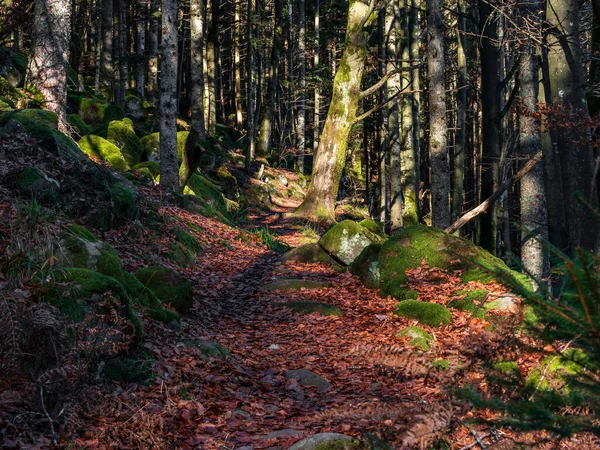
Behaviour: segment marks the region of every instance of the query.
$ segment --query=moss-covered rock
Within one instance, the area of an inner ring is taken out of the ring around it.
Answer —
[[[383,239],[357,223],[349,220],[345,220],[337,224],[326,232],[321,238],[319,243],[328,253],[341,262],[346,265],[351,264],[367,246],[376,243],[381,243]]]
[[[112,358],[106,361],[103,368],[102,373],[107,379],[115,381],[134,382],[143,382],[153,378],[152,367],[152,360],[146,355],[140,355],[135,358],[123,356]]]
[[[149,162],[159,163],[160,159],[160,133],[156,132],[147,135],[140,139],[140,141],[143,147],[143,154],[142,159]]]
[[[143,102],[144,101],[133,95],[128,95],[125,100],[125,112],[126,116],[136,121],[144,121],[147,117],[147,113]]]
[[[75,105],[73,112],[79,114],[85,122],[91,125],[92,127],[96,127],[104,123],[108,123],[114,120],[122,120],[124,117],[124,113],[122,109],[115,105],[103,102],[89,97],[75,96],[72,95],[67,98],[71,105]]]
[[[15,103],[9,99],[0,96],[0,110],[1,112],[14,110],[16,107]]]
[[[40,124],[44,124],[56,129],[58,125],[58,116],[54,112],[38,109],[22,109],[3,113],[0,119],[0,123],[5,123],[9,120],[13,119],[21,123],[28,132],[30,128]]]
[[[430,348],[433,341],[433,336],[420,327],[416,326],[408,326],[401,330],[396,336],[399,337],[409,337],[410,339],[409,344],[414,347],[418,348],[424,351],[428,351]]]
[[[150,172],[154,179],[160,175],[160,164],[156,162],[152,161],[146,161],[135,165],[133,168],[135,170],[147,169]]]
[[[70,125],[74,127],[76,131],[80,136],[84,136],[88,134],[92,131],[92,128],[88,125],[84,121],[79,114],[69,114],[67,117],[67,121]]]
[[[461,290],[456,293],[459,298],[456,298],[447,303],[447,307],[457,309],[461,311],[467,311],[473,313],[483,304],[489,293],[487,290],[479,289],[473,290]],[[477,317],[480,318],[484,316],[484,308],[477,312]]]
[[[129,170],[129,165],[118,147],[109,141],[97,135],[88,135],[79,140],[79,145],[82,151],[87,154],[108,162],[113,168],[123,171]]]
[[[331,433],[319,433],[300,440],[290,447],[289,450],[358,450],[365,447],[356,439],[339,433]]]
[[[400,302],[395,306],[394,311],[398,316],[415,319],[421,323],[434,327],[441,325],[449,325],[451,322],[452,316],[451,312],[441,305],[433,303],[411,300],[405,300]]]
[[[324,316],[342,316],[342,311],[337,306],[322,302],[312,301],[290,301],[286,302],[278,303],[278,305],[290,308],[293,312],[297,313],[308,314],[316,312]]]
[[[39,168],[33,166],[29,166],[24,168],[20,175],[17,183],[20,194],[26,196],[35,198],[43,201],[56,199],[60,191],[60,185],[58,181],[48,176]]]
[[[147,267],[137,271],[134,276],[143,284],[150,289],[163,304],[171,304],[177,312],[183,314],[188,312],[193,302],[193,291],[191,282],[176,271],[167,267]]]
[[[183,161],[183,154],[184,156],[186,142],[189,135],[189,131],[178,131],[177,134],[177,141],[178,159],[180,163]]]
[[[210,358],[217,357],[215,358],[225,359],[229,357],[230,351],[223,345],[216,342],[210,341],[200,341],[192,344],[199,349],[206,358]]]
[[[399,285],[405,284],[408,280],[406,269],[419,267],[424,259],[430,267],[436,267],[450,271],[460,269],[464,270],[461,278],[464,282],[476,280],[483,282],[511,280],[526,289],[530,288],[530,283],[525,276],[508,268],[504,262],[469,241],[454,236],[437,229],[421,225],[416,225],[406,228],[396,235],[390,238],[382,245],[379,256],[379,264],[381,276],[380,284],[382,295],[393,295]]]
[[[304,263],[331,263],[331,258],[318,243],[307,243],[309,244],[304,244],[293,249],[284,254],[283,259],[285,261],[290,261]]]
[[[222,189],[224,194],[231,199],[236,199],[239,193],[239,189],[237,179],[233,176],[225,165],[221,165],[215,173],[215,180],[218,182]]]
[[[4,98],[9,100],[15,104],[17,104],[25,98],[25,95],[21,91],[16,88],[4,77],[0,76],[0,96]]]
[[[206,215],[214,217],[217,213],[231,222],[231,217],[227,209],[227,206],[223,195],[215,185],[209,180],[207,178],[195,173],[190,177],[184,190],[184,194],[194,195],[202,199],[206,204]]]
[[[350,272],[359,277],[363,284],[370,289],[375,289],[379,288],[380,277],[379,262],[379,253],[381,248],[381,244],[371,244],[364,248],[362,252],[356,257],[350,266]]]
[[[21,85],[24,80],[27,67],[27,57],[11,48],[3,47],[0,50],[0,75],[8,81],[15,88]]]
[[[365,228],[371,232],[385,239],[387,238],[387,237],[383,229],[383,227],[381,223],[376,221],[372,219],[365,219],[361,221],[360,220],[359,225]]]
[[[115,145],[120,151],[128,166],[132,167],[141,162],[142,155],[144,151],[144,147],[141,141],[134,131],[133,124],[130,119],[126,118],[122,120],[113,120],[104,126],[94,130],[94,134],[101,136]]]
[[[131,306],[131,299],[121,284],[114,278],[83,268],[68,268],[56,272],[56,281],[69,286],[64,294],[51,299],[50,302],[59,308],[65,314],[75,322],[80,322],[87,317],[91,321],[89,325],[93,327],[96,322],[102,329],[106,330],[107,336],[111,335],[111,330],[117,330],[119,335],[132,336],[134,343],[140,343],[143,331],[141,323]],[[110,317],[112,311],[116,311],[117,315],[129,321],[129,324],[107,322],[103,317]],[[115,299],[119,303],[110,302],[111,298]],[[110,293],[110,297],[105,296]]]
[[[154,320],[162,322],[168,324],[174,324],[174,323],[178,324],[180,329],[180,324],[181,320],[179,315],[177,312],[166,309],[147,309],[146,311],[150,317]]]

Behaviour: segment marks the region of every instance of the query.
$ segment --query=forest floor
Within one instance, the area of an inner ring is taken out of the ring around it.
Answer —
[[[314,239],[323,231],[300,225],[285,216],[296,205],[292,204],[251,211],[244,230],[170,206],[158,207],[161,228],[158,235],[140,226],[132,233],[133,224],[105,233],[101,238],[116,247],[125,269],[132,272],[151,261],[169,265],[167,258],[175,227],[185,229],[201,243],[203,251],[188,268],[178,268],[194,285],[195,303],[189,315],[182,316],[182,331],[142,315],[145,337],[142,345],[153,362],[153,377],[146,383],[107,382],[87,386],[65,407],[63,424],[55,429],[59,448],[131,448],[231,450],[286,449],[301,438],[320,432],[338,432],[371,442],[374,449],[402,449],[408,444],[424,448],[423,444],[437,440],[437,448],[514,448],[515,435],[505,430],[470,424],[469,419],[492,417],[473,411],[451,398],[449,387],[468,383],[494,392],[497,387],[487,385],[479,364],[491,356],[505,355],[506,360],[517,361],[524,373],[540,356],[516,354],[511,335],[521,312],[504,313],[476,319],[470,313],[453,310],[452,325],[426,329],[434,336],[434,344],[428,352],[416,352],[408,344],[409,338],[396,336],[402,328],[418,323],[393,314],[396,301],[364,287],[356,277],[332,264],[304,264],[284,261],[250,230],[266,226],[281,241],[293,247]],[[444,273],[425,265],[410,272],[409,288],[416,290],[422,300],[445,304],[463,287],[457,274]],[[343,315],[298,314],[281,304],[290,301],[319,301],[338,307]],[[330,287],[281,291],[268,285],[283,278],[328,282]],[[574,440],[541,444],[535,448],[597,448],[598,441],[588,436]],[[18,389],[0,395],[0,415],[21,413]],[[47,431],[43,437],[34,437],[35,445],[24,446],[20,441],[4,440],[4,448],[53,448],[51,436]],[[207,341],[223,345],[230,351],[226,357],[206,357],[200,347]],[[495,297],[511,295],[502,285],[489,284],[484,287]],[[539,441],[539,435],[518,435],[520,441]],[[306,369],[312,374],[298,377],[288,371]],[[468,289],[482,288],[481,284],[471,282]],[[149,197],[158,195],[154,189],[146,189]]]

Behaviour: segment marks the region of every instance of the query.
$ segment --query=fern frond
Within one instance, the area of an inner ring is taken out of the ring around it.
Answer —
[[[451,423],[453,416],[453,408],[451,404],[444,404],[436,403],[431,406],[429,413],[416,416],[415,422],[405,434],[402,440],[402,448],[417,448],[422,449],[427,448],[436,442],[440,438],[445,435]]]
[[[7,374],[16,369],[19,361],[20,347],[20,343],[23,336],[23,331],[18,318],[18,304],[14,296],[5,291],[0,291],[0,373]]]

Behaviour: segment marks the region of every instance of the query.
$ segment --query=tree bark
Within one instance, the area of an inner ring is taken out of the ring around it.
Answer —
[[[313,59],[314,98],[313,138],[313,153],[317,153],[320,134],[320,109],[321,107],[320,102],[321,98],[320,89],[320,62],[319,58],[320,46],[320,0],[315,0],[314,27],[314,37],[315,43]]]
[[[204,119],[204,110],[203,106],[204,90],[203,61],[204,31],[204,5],[203,0],[191,0],[190,9],[191,43],[191,122],[192,128],[196,130],[200,140],[206,140],[206,131]]]
[[[149,22],[148,51],[148,67],[147,90],[147,97],[152,105],[156,106],[158,94],[157,88],[158,86],[158,58],[159,36],[159,0],[149,0],[149,14],[150,18]]]
[[[135,80],[136,91],[139,98],[144,98],[145,94],[146,61],[145,48],[147,16],[147,0],[137,0],[137,12],[136,35],[136,43],[137,51]]]
[[[109,99],[112,99],[114,95],[114,89],[113,56],[113,0],[102,0],[102,50],[101,61],[102,73],[101,82],[102,88],[106,90],[109,95]]]
[[[297,148],[298,154],[296,160],[296,165],[299,172],[304,174],[304,156],[306,145],[306,103],[305,99],[306,83],[306,25],[305,0],[299,0],[299,33],[298,38],[299,86],[298,109]]]
[[[345,165],[349,133],[356,116],[362,78],[367,54],[367,37],[364,32],[364,27],[370,23],[376,15],[371,5],[362,0],[357,0],[349,3],[349,8],[344,53],[333,82],[333,93],[327,117],[313,166],[312,179],[305,199],[294,215],[329,222],[335,222],[335,202],[343,169]]]
[[[246,149],[245,154],[246,158],[245,165],[245,169],[247,173],[251,173],[251,163],[255,157],[256,148],[255,123],[255,105],[256,73],[256,67],[254,39],[254,19],[253,17],[255,0],[248,0],[247,9],[247,38],[248,40],[247,49],[247,122]]]
[[[431,164],[431,215],[432,225],[439,228],[445,228],[451,223],[450,205],[450,170],[447,140],[446,108],[444,70],[444,53],[441,9],[439,0],[427,0],[428,24],[429,41],[427,45],[429,81],[429,105],[430,127],[429,149]]]
[[[575,0],[549,0],[547,4],[546,15],[551,28],[548,37],[549,50],[548,57],[552,106],[560,108],[559,123],[567,125],[557,131],[557,142],[562,172],[565,195],[568,249],[572,250],[579,246],[589,250],[598,250],[600,246],[597,220],[592,210],[574,197],[579,194],[585,201],[594,206],[598,204],[597,192],[594,188],[594,161],[589,130],[584,122],[588,115],[585,84],[581,54],[579,26],[579,2]]]
[[[264,105],[262,112],[257,149],[257,154],[261,156],[267,155],[271,145],[276,92],[279,84],[279,65],[280,57],[283,41],[283,26],[282,22],[283,16],[283,0],[275,0],[273,45],[271,51],[269,71],[269,80],[267,90],[267,101]]]
[[[219,90],[219,69],[218,65],[219,57],[219,31],[218,20],[220,0],[211,0],[210,11],[210,19],[207,40],[207,46],[206,59],[208,79],[207,81],[208,93],[207,105],[208,111],[208,131],[210,135],[214,135],[216,131],[216,126],[218,114],[218,99],[220,95]]]
[[[45,100],[45,109],[54,112],[58,115],[58,126],[60,131],[67,132],[66,110],[67,102],[67,71],[68,59],[71,5],[70,0],[35,0],[31,50],[27,74],[27,81],[40,91]]]
[[[234,5],[233,45],[234,68],[235,74],[235,87],[234,87],[236,119],[236,128],[241,131],[243,127],[243,113],[242,90],[242,66],[240,52],[240,42],[242,34],[241,29],[241,17],[240,12],[241,4],[237,0]]]
[[[177,73],[178,51],[177,0],[162,0],[162,37],[160,62],[159,95],[160,105],[159,109],[160,121],[160,187],[165,191],[177,191],[179,186],[176,118],[177,112]]]

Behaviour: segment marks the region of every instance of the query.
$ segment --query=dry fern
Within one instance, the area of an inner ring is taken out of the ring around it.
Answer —
[[[415,448],[424,449],[428,447],[445,435],[452,421],[453,415],[453,408],[451,404],[438,404],[431,405],[430,410],[427,414],[422,414],[415,417],[415,422],[404,435],[402,441],[402,448]]]
[[[20,350],[20,344],[23,337],[23,330],[19,321],[19,307],[16,297],[11,293],[4,291],[0,291],[0,374],[8,375],[16,370],[19,366]]]

